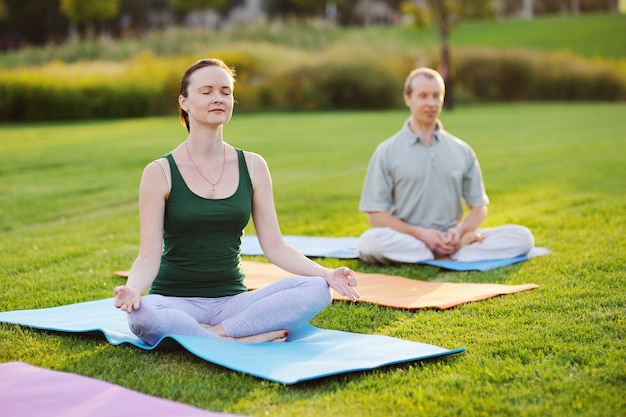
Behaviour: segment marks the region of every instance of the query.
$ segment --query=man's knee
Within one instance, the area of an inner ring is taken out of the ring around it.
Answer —
[[[530,229],[524,226],[518,225],[509,225],[509,232],[512,238],[517,242],[519,246],[520,252],[525,253],[529,252],[534,246],[534,237]]]
[[[360,236],[357,242],[356,249],[358,257],[363,261],[367,263],[375,263],[380,262],[380,259],[382,251],[379,234],[377,229],[369,229]]]

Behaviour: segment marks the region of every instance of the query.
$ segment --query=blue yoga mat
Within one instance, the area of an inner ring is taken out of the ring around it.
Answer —
[[[287,343],[272,343],[250,344],[191,336],[170,335],[163,338],[154,346],[147,345],[130,332],[125,313],[115,308],[111,298],[51,308],[0,312],[0,322],[18,324],[32,328],[64,332],[103,335],[111,345],[129,344],[147,350],[182,347],[198,357],[217,365],[278,383],[289,384],[345,373],[369,370],[390,365],[440,357],[463,352],[464,348],[451,350],[432,345],[385,336],[361,334],[323,329],[308,325],[290,335]]]
[[[306,236],[284,235],[283,238],[286,243],[293,247],[306,256],[325,258],[352,259],[358,258],[356,250],[356,245],[358,238],[352,237],[328,237]],[[245,235],[242,240],[242,255],[263,256],[264,254],[256,235]]]
[[[443,261],[439,260],[425,261],[420,262],[420,264],[425,264],[456,271],[472,271],[472,270],[484,272],[489,270],[514,264],[536,257],[546,255],[550,253],[548,249],[540,247],[534,247],[527,255],[509,258],[493,260],[487,260],[470,262],[452,261]]]
[[[358,258],[356,250],[357,237],[325,237],[284,235],[285,242],[306,256],[313,257],[347,259],[354,259]],[[485,271],[513,264],[524,261],[533,257],[547,255],[550,251],[545,248],[537,247],[531,250],[527,255],[510,258],[494,260],[487,260],[471,262],[448,261],[436,260],[419,262],[419,264],[425,264],[456,271]],[[259,256],[264,255],[256,235],[249,235],[243,237],[242,244],[242,255]]]

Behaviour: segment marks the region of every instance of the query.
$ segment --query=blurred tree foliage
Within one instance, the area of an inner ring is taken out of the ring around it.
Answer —
[[[38,46],[66,41],[71,32],[71,24],[77,24],[81,29],[91,26],[94,31],[104,32],[113,37],[142,35],[145,31],[162,29],[168,26],[182,24],[187,13],[204,9],[211,9],[226,17],[235,7],[245,6],[246,0],[210,0],[0,0],[0,51],[16,49],[23,46]],[[402,13],[401,3],[431,6],[436,3],[443,4],[453,3],[473,5],[477,0],[458,1],[436,0],[411,1],[399,0],[262,0],[263,10],[270,20],[294,17],[299,19],[327,17],[342,26],[356,26],[370,23],[381,24],[396,22]],[[583,13],[617,11],[617,0],[532,0],[534,15],[561,13]],[[497,13],[503,16],[515,16],[526,0],[499,0]],[[392,14],[391,18],[369,21],[363,19],[363,10],[382,7]]]
[[[119,0],[61,0],[59,9],[61,13],[67,17],[70,21],[78,26],[84,34],[91,35],[95,34],[98,30],[102,31],[104,23],[118,16],[119,12]]]
[[[175,10],[185,12],[195,11],[202,10],[215,10],[222,14],[226,14],[229,10],[233,8],[233,2],[226,0],[168,0],[171,7]]]
[[[15,49],[20,46],[26,44],[42,45],[51,42],[64,41],[68,33],[68,19],[59,12],[59,0],[2,0],[5,7],[5,18],[0,21],[0,50],[6,50]]]
[[[290,17],[300,17],[320,15],[324,16],[327,1],[323,0],[266,0],[264,7],[269,16],[273,16],[281,18]],[[341,0],[337,0],[337,2],[341,2]]]

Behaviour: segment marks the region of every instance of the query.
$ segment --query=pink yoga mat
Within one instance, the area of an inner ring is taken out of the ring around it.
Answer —
[[[19,362],[0,363],[0,415],[10,417],[144,417],[223,417],[236,415],[206,411],[180,403],[146,395],[114,384],[74,374],[48,370]]]

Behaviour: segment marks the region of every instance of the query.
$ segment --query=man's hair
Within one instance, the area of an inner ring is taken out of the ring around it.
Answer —
[[[442,77],[438,72],[433,69],[426,67],[421,67],[415,69],[411,71],[406,79],[404,86],[404,93],[409,96],[412,92],[412,83],[414,79],[418,76],[424,76],[430,79],[435,79],[440,85],[442,89],[442,94],[446,93],[445,92],[445,85],[444,81]]]

